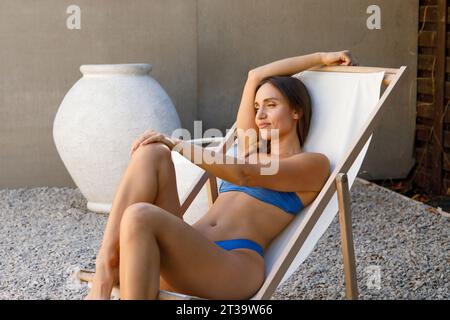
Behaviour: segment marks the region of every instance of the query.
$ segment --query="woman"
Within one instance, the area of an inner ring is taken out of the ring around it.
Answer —
[[[151,130],[146,132],[134,142],[131,152],[132,157],[116,191],[101,247],[96,260],[96,273],[88,299],[109,299],[113,285],[120,281],[121,299],[156,299],[160,289],[212,299],[248,299],[258,291],[264,280],[264,251],[270,243],[290,222],[301,209],[311,203],[318,194],[329,176],[329,161],[324,154],[303,152],[302,148],[308,131],[311,115],[311,107],[308,93],[302,82],[291,75],[318,65],[354,65],[358,64],[348,50],[340,52],[317,53],[280,60],[251,70],[248,75],[237,117],[239,152],[247,157],[257,154],[259,161],[236,164],[224,161],[215,163],[202,161],[198,166],[223,180],[218,198],[205,215],[192,226],[183,221],[177,192],[175,171],[171,158],[171,150],[177,151],[194,163],[194,153],[201,152],[201,156],[211,155],[211,151]],[[242,130],[253,130],[271,144],[270,153],[259,152],[260,139],[252,139],[242,134]],[[277,171],[269,175],[261,174],[262,162],[277,163]],[[278,139],[271,142],[271,133],[277,131]],[[219,154],[224,159],[229,156]]]

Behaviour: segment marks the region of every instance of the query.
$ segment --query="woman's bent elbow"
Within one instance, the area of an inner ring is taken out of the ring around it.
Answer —
[[[259,71],[256,69],[250,69],[252,70],[248,71],[247,79],[250,81],[255,81],[259,82],[261,79],[259,75]]]

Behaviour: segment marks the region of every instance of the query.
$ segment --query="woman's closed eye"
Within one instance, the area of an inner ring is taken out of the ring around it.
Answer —
[[[270,104],[265,105],[268,107],[274,107],[277,105],[272,103]],[[255,105],[255,110],[259,110],[259,106]]]

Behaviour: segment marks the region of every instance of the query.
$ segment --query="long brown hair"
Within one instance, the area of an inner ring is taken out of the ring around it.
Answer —
[[[271,84],[280,91],[280,92],[288,101],[290,108],[291,108],[299,112],[303,109],[303,114],[299,119],[297,126],[297,132],[301,148],[304,144],[309,130],[312,113],[311,100],[310,96],[306,87],[302,81],[296,77],[284,76],[270,76],[261,80],[255,90],[255,95],[261,86],[267,83]],[[270,143],[268,149],[268,153],[270,153]]]

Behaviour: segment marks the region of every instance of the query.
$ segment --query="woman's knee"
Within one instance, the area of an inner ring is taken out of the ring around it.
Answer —
[[[171,152],[169,148],[169,147],[162,143],[158,142],[159,143],[152,143],[144,145],[139,146],[139,147],[135,152],[135,157],[138,158],[143,158],[147,159],[149,158],[156,159],[160,159],[171,160]]]
[[[161,225],[164,215],[160,208],[153,204],[145,202],[137,202],[127,207],[124,212],[121,220],[120,227],[120,236],[121,240],[130,240],[131,238],[138,237],[141,235],[147,235],[149,234]]]

